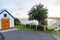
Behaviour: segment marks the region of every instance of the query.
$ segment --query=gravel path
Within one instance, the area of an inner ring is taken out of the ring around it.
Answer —
[[[5,36],[5,40],[56,40],[56,38],[54,38],[52,34],[49,33],[39,32],[27,30],[13,30],[15,31],[3,32],[1,33]]]

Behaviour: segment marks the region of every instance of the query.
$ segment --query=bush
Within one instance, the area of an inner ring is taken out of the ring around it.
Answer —
[[[26,24],[26,28],[30,28],[30,25],[32,29],[36,29],[36,25]]]
[[[37,29],[43,31],[44,31],[44,26],[40,26],[38,25]],[[48,30],[47,26],[46,28],[46,32]]]
[[[32,30],[33,29],[36,29],[36,25],[31,25]]]
[[[48,31],[48,27],[46,27],[46,31]]]
[[[30,24],[26,24],[26,28],[30,28]]]
[[[44,27],[42,26],[37,25],[37,30],[39,30],[44,31]],[[36,31],[36,25],[31,25],[31,29],[35,29]],[[30,28],[30,24],[26,24],[26,28]],[[47,26],[46,29],[47,30],[48,30]]]
[[[18,18],[14,18],[14,25],[22,25],[21,24],[21,23],[19,19]],[[16,24],[16,23],[17,23],[18,24]]]
[[[43,31],[44,29],[44,27],[43,26],[39,26],[38,24],[37,29]]]

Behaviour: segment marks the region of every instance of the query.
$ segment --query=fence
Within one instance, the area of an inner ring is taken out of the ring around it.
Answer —
[[[21,26],[25,28],[27,28],[27,25],[25,24],[21,24],[17,22],[13,23],[17,26]],[[46,26],[45,25],[41,25],[39,26],[43,26],[44,32],[46,31]],[[31,29],[32,29],[32,25],[30,23],[28,27]],[[34,26],[36,31],[37,29],[38,31],[38,26],[37,25]]]

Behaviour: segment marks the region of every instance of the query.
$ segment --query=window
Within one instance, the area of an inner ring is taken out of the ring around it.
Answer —
[[[7,14],[4,14],[4,17],[7,17]]]

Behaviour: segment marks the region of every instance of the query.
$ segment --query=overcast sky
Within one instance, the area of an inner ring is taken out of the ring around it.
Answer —
[[[60,17],[60,0],[0,0],[0,9],[7,9],[14,17],[23,18],[28,18],[28,14],[27,16],[29,10],[35,5],[40,3],[44,5],[48,10],[48,16],[51,17]]]

